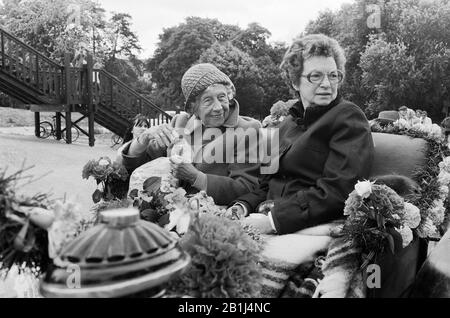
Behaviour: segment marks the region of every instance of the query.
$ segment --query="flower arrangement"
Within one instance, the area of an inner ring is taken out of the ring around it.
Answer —
[[[349,196],[345,203],[344,214],[347,218],[342,226],[332,232],[334,238],[329,247],[327,256],[322,266],[323,278],[316,290],[315,297],[352,297],[360,298],[366,295],[363,270],[388,248],[393,255],[400,249],[406,247],[414,240],[414,234],[421,222],[421,216],[419,208],[409,202],[407,202],[388,186],[369,181],[365,181],[356,183],[355,189]]]
[[[341,234],[346,238],[346,241],[352,241],[354,244],[362,249],[363,253],[375,255],[381,253],[387,245],[394,254],[394,230],[400,235],[403,247],[408,246],[413,239],[413,234],[412,230],[417,228],[421,222],[421,218],[419,209],[411,203],[407,202],[393,190],[385,185],[379,185],[369,181],[365,181],[356,183],[355,189],[349,196],[345,204],[344,215],[348,217],[344,224]]]
[[[191,266],[185,274],[170,284],[169,291],[174,294],[181,294],[193,297],[212,298],[222,297],[243,298],[258,297],[261,289],[261,270],[259,266],[260,245],[249,236],[237,221],[230,220],[224,217],[208,214],[200,214],[195,216],[189,230],[180,240],[181,247],[192,256]]]
[[[20,196],[17,194],[16,187],[18,181],[24,178],[23,173],[29,169],[23,169],[11,175],[7,176],[6,171],[0,171],[0,270],[5,270],[7,273],[15,264],[20,268],[24,265],[29,268],[38,268],[42,271],[45,271],[50,262],[48,255],[48,240],[47,233],[45,228],[51,220],[51,214],[49,219],[45,212],[44,215],[39,214],[46,209],[51,204],[47,194],[37,194],[31,197]]]
[[[428,143],[428,149],[425,156],[426,161],[423,167],[414,172],[413,178],[419,181],[421,189],[421,195],[417,196],[411,203],[419,208],[421,215],[421,222],[416,231],[419,237],[437,240],[444,234],[446,230],[445,221],[449,219],[449,205],[448,194],[450,182],[450,149],[442,133],[442,128],[435,124],[428,126],[420,124],[410,125],[405,121],[401,119],[384,128],[372,126],[372,131],[402,135],[406,135],[415,138],[420,138],[425,139]]]
[[[92,198],[95,204],[102,200],[109,201],[115,199],[115,198],[120,199],[126,198],[127,195],[128,185],[127,181],[129,176],[127,171],[124,166],[116,162],[112,162],[110,158],[106,157],[101,157],[100,159],[88,161],[83,168],[82,173],[82,178],[88,180],[91,176],[95,179],[98,185],[102,185],[102,189],[97,189],[93,194]]]
[[[136,189],[130,190],[130,196],[134,201],[134,205],[139,208],[142,218],[148,221],[156,223],[168,230],[178,234],[179,242],[183,249],[191,255],[192,263],[187,272],[169,286],[169,294],[178,295],[188,295],[192,297],[256,297],[260,293],[261,269],[259,263],[260,252],[264,243],[259,231],[249,226],[242,226],[238,218],[214,204],[214,200],[203,191],[189,196],[184,189],[176,187],[176,180],[170,177],[153,177],[145,180],[142,192]]]
[[[93,219],[90,213],[82,214],[75,203],[50,200],[46,194],[38,194],[31,197],[18,196],[15,189],[16,183],[24,171],[20,171],[8,177],[4,170],[0,175],[0,268],[9,271],[15,264],[19,269],[24,268],[36,269],[35,272],[43,273],[57,256],[63,246],[93,224]]]
[[[443,142],[444,137],[440,126],[436,124],[430,125],[426,125],[418,123],[413,125],[404,119],[400,119],[384,127],[383,127],[378,124],[377,123],[371,126],[372,132],[379,132],[412,136],[410,137],[417,138],[422,138],[428,140],[433,140],[436,142]]]

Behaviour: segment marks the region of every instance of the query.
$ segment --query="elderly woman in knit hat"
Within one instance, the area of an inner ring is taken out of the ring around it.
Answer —
[[[193,149],[198,148],[202,150],[223,147],[224,151],[224,159],[239,155],[235,144],[226,143],[217,133],[223,134],[227,128],[242,128],[234,131],[244,131],[249,128],[260,129],[260,124],[257,120],[239,115],[239,104],[234,98],[235,88],[229,77],[211,64],[206,64],[193,65],[183,76],[181,85],[185,100],[185,108],[188,113],[176,115],[170,124],[162,125],[150,128],[123,150],[123,164],[130,173],[138,167],[154,159],[168,155],[168,150],[178,138],[177,131],[188,140]],[[203,190],[214,199],[216,204],[226,205],[238,197],[255,189],[258,183],[258,165],[238,162],[234,159],[221,161],[211,155],[211,151],[202,151],[201,158],[195,157],[193,163],[172,161],[172,174],[181,181],[181,185],[189,192],[194,192]],[[216,138],[211,138],[212,134]]]

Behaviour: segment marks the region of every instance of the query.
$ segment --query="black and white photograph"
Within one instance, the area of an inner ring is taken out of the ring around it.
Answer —
[[[276,314],[303,299],[450,298],[450,0],[226,0],[0,0],[0,299],[59,298],[146,298],[164,305],[168,313],[207,316],[218,314]]]

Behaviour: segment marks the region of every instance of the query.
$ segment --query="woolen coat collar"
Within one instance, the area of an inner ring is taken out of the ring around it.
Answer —
[[[341,102],[342,102],[342,98],[338,95],[336,99],[327,106],[313,106],[309,107],[305,110],[303,105],[301,99],[290,108],[289,112],[295,122],[299,125],[304,125],[306,128],[310,126],[327,112]]]

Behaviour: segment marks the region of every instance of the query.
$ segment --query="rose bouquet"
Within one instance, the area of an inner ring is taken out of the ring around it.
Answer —
[[[389,247],[392,253],[394,253],[394,237],[401,239],[402,245],[404,247],[408,246],[413,239],[413,234],[412,230],[417,228],[421,221],[421,217],[419,209],[411,203],[406,202],[393,190],[385,185],[381,185],[368,181],[356,183],[355,189],[349,196],[345,204],[344,215],[348,217],[344,224],[341,235],[345,237],[347,241],[352,241],[354,245],[360,247],[365,254],[375,255],[384,251],[385,247]]]
[[[82,174],[83,179],[88,179],[92,176],[96,181],[98,186],[101,185],[101,189],[97,189],[93,194],[92,198],[95,204],[102,200],[109,201],[115,199],[123,199],[127,197],[128,183],[128,178],[129,176],[127,170],[120,164],[116,162],[112,162],[110,158],[106,157],[102,157],[98,160],[91,160],[83,167]]]

